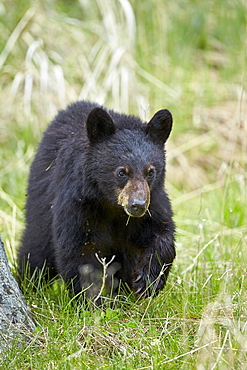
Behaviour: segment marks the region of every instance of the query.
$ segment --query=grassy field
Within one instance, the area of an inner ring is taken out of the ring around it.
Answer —
[[[167,145],[168,158],[166,187],[172,200],[177,228],[177,257],[166,287],[158,297],[146,301],[136,302],[129,296],[102,309],[79,307],[72,305],[63,286],[59,283],[45,287],[34,293],[27,289],[25,296],[39,325],[30,344],[23,349],[11,349],[0,366],[4,369],[38,370],[43,369],[181,369],[214,370],[247,369],[247,186],[247,119],[246,96],[247,74],[247,5],[245,0],[203,0],[150,1],[107,0],[53,1],[3,0],[0,4],[0,85],[1,89],[0,110],[0,230],[12,268],[24,223],[24,209],[28,170],[43,131],[58,110],[79,99],[97,101],[122,112],[138,115],[147,120],[159,109],[168,108],[174,116],[174,129]]]

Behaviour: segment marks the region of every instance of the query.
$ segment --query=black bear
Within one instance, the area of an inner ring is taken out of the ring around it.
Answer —
[[[144,123],[139,119],[132,116],[117,113],[89,102],[84,101],[73,104],[59,113],[45,132],[30,170],[26,209],[26,227],[19,252],[19,273],[23,278],[26,262],[28,262],[31,274],[45,266],[50,278],[60,274],[74,294],[82,292],[88,297],[96,297],[102,289],[104,283],[104,293],[116,295],[121,280],[139,297],[146,297],[156,293],[163,288],[175,256],[174,237],[175,230],[169,198],[164,190],[165,164],[164,145],[172,129],[172,114],[166,109],[158,111],[148,123]]]

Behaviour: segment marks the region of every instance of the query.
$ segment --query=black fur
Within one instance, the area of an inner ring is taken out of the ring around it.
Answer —
[[[164,190],[165,163],[164,144],[170,133],[172,125],[172,117],[169,111],[163,110],[157,112],[148,124],[142,122],[137,118],[117,113],[88,102],[78,102],[60,112],[45,132],[30,170],[26,211],[26,227],[19,252],[19,272],[23,277],[24,261],[29,261],[31,275],[37,268],[41,270],[45,262],[50,278],[60,273],[76,294],[85,288],[87,297],[93,297],[98,294],[102,281],[102,266],[95,256],[96,252],[99,258],[106,258],[106,262],[115,257],[108,270],[108,276],[106,280],[106,293],[116,293],[120,279],[125,283],[139,296],[145,297],[163,288],[175,255],[174,240],[174,227],[170,202]],[[137,217],[130,217],[126,214],[124,205],[118,203],[118,195],[121,191],[126,198],[137,183],[146,187],[150,200],[144,215],[140,217],[141,212],[137,213]],[[152,171],[147,172],[150,167]]]

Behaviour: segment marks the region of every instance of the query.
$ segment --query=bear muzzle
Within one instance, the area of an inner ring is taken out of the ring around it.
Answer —
[[[132,199],[127,206],[126,208],[125,206],[125,211],[129,216],[136,217],[142,217],[146,212],[148,208],[149,204],[148,202],[142,199]]]
[[[135,182],[129,181],[119,194],[118,199],[118,204],[122,206],[127,215],[133,217],[143,217],[147,211],[150,203],[150,192],[149,187],[146,181],[139,181]]]

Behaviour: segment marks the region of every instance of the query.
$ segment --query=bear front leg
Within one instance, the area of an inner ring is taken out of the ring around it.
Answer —
[[[175,250],[173,236],[162,236],[158,235],[154,238],[154,242],[151,247],[147,247],[141,252],[139,260],[136,265],[134,270],[132,287],[137,297],[144,298],[148,297],[152,295],[156,295],[164,286],[168,275],[175,257]]]
[[[62,243],[58,241],[58,252],[56,256],[57,269],[64,280],[68,285],[68,289],[71,291],[72,295],[76,295],[82,292],[88,298],[94,298],[99,294],[102,283],[102,267],[95,257],[95,247],[93,243],[85,242],[78,242],[77,240],[70,238],[69,242]],[[86,239],[82,236],[81,240]]]
[[[80,203],[72,199],[67,194],[67,199],[62,198],[59,193],[53,208],[53,223],[52,228],[54,247],[55,259],[57,270],[67,284],[69,289],[75,296],[88,286],[82,286],[80,277],[82,265],[91,265],[91,261],[93,250],[89,249],[93,246],[88,244],[87,236],[86,221]]]
[[[113,293],[117,288],[119,281],[114,275],[119,270],[120,266],[115,260],[108,265],[106,273],[104,278],[104,261],[106,266],[112,257],[103,253],[104,245],[98,247],[94,241],[95,236],[92,230],[89,230],[88,222],[84,214],[80,203],[71,201],[61,209],[59,201],[56,209],[54,206],[53,231],[56,265],[59,273],[66,282],[70,291],[75,295],[83,292],[86,297],[92,299],[98,296],[100,293],[109,295]]]

